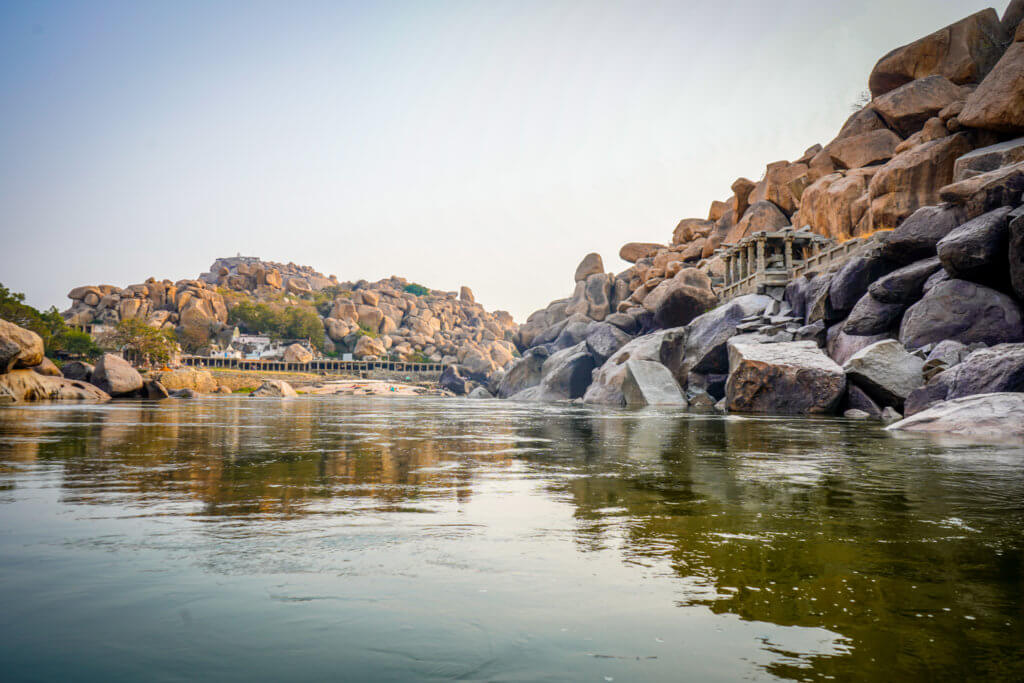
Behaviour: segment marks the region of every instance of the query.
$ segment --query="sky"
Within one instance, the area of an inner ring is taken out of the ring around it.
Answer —
[[[332,2],[96,1],[0,3],[0,281],[38,307],[67,306],[66,293],[75,286],[196,277],[218,257],[239,254],[309,265],[343,280],[375,280],[395,274],[440,290],[469,285],[486,308],[510,310],[518,321],[550,301],[572,294],[574,268],[586,253],[598,251],[610,273],[629,267],[616,254],[627,241],[667,242],[679,218],[706,217],[711,200],[728,198],[735,177],[761,178],[767,162],[798,158],[811,144],[831,140],[866,87],[871,66],[885,53],[988,6],[968,0],[829,0],[681,2],[520,0]]]

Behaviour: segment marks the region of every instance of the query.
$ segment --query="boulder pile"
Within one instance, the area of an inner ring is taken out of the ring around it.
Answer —
[[[618,274],[605,273],[599,255],[589,254],[575,271],[575,292],[532,314],[513,339],[523,356],[508,367],[495,395],[529,400],[576,399],[602,405],[644,404],[646,396],[680,396],[693,407],[715,404],[722,410],[788,414],[839,413],[892,420],[940,406],[931,417],[914,422],[914,429],[936,429],[954,416],[983,415],[988,430],[1000,409],[1019,418],[1018,392],[1024,391],[1024,27],[1024,5],[1015,0],[1001,19],[993,8],[978,12],[881,57],[868,79],[872,100],[848,118],[833,141],[810,147],[798,160],[769,163],[760,182],[737,178],[729,198],[712,202],[707,217],[680,220],[667,244],[628,242],[618,255],[632,266]],[[852,257],[791,281],[780,296],[747,295],[721,302],[714,286],[725,268],[715,249],[757,232],[787,228],[806,229],[837,240],[869,237]],[[591,382],[580,379],[592,363]],[[661,364],[665,371],[650,371],[649,363]]]
[[[106,401],[111,397],[99,388],[79,379],[63,377],[54,364],[45,358],[43,340],[35,333],[0,318],[0,404],[7,403],[50,400],[85,401]]]
[[[489,312],[478,303],[468,286],[455,293],[413,286],[403,278],[393,277],[378,281],[339,282],[335,275],[324,275],[308,266],[262,261],[257,257],[219,258],[195,280],[155,280],[122,288],[106,285],[77,287],[68,293],[73,305],[62,314],[69,325],[114,324],[126,319],[140,319],[157,328],[174,330],[179,340],[206,351],[220,349],[229,341],[231,328],[227,324],[230,308],[244,301],[285,306],[297,304],[317,313],[323,325],[328,352],[349,353],[360,359],[425,360],[463,365],[472,376],[488,376],[508,363],[517,351],[512,340],[517,328],[509,312]],[[303,363],[313,358],[307,349],[297,345],[286,349],[286,360]]]

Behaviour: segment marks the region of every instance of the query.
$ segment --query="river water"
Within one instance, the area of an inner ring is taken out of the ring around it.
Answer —
[[[748,680],[1024,680],[1024,448],[1010,445],[969,445],[890,435],[873,424],[834,419],[745,418],[460,400],[346,397],[282,399],[225,398],[86,406],[44,405],[0,409],[0,664],[3,680],[221,680],[398,681],[421,680],[725,681]]]

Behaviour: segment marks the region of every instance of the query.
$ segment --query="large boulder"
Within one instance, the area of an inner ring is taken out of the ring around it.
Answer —
[[[289,383],[283,380],[265,380],[259,387],[250,394],[250,397],[276,397],[280,398],[295,397],[299,395]]]
[[[91,378],[92,383],[106,393],[114,397],[133,394],[143,387],[143,377],[124,358],[107,352],[99,360],[96,364]]]
[[[1009,215],[1012,207],[1002,207],[970,220],[952,231],[937,244],[938,257],[946,271],[956,278],[1000,286],[1005,285],[1009,276],[1009,263],[1007,259]]]
[[[972,149],[972,145],[967,135],[960,133],[925,143],[895,156],[875,173],[869,185],[872,221],[875,229],[894,228],[920,207],[939,203],[939,189],[951,182],[955,160]]]
[[[1024,440],[1024,393],[988,393],[939,402],[923,411],[888,426],[886,430],[934,433],[969,438],[1003,440],[1008,438]]]
[[[1019,162],[1008,166],[970,177],[964,180],[946,185],[940,188],[939,195],[941,200],[962,206],[966,216],[973,218],[999,207],[1016,205],[1020,203],[1024,189],[1024,162]]]
[[[189,367],[185,367],[173,370],[154,373],[153,378],[158,381],[169,391],[178,391],[184,389],[189,389],[202,394],[214,393],[218,388],[218,383],[210,372]]]
[[[735,227],[730,230],[726,238],[726,242],[733,243],[737,242],[744,237],[760,231],[774,232],[790,225],[790,221],[777,205],[767,200],[763,200],[752,203]]]
[[[660,328],[668,328],[686,325],[695,318],[713,308],[717,301],[717,297],[711,289],[710,278],[703,272],[694,268],[687,268],[678,272],[672,279],[664,280],[643,299],[643,307],[653,314],[655,324]]]
[[[85,382],[40,374],[28,369],[16,369],[0,375],[0,403],[4,402],[4,397],[8,401],[25,402],[50,400],[71,401],[108,401],[110,396],[94,385]]]
[[[990,71],[1000,58],[1006,38],[1005,31],[994,9],[985,9],[911,43],[894,49],[880,59],[869,76],[869,88],[873,97],[881,96],[914,80],[938,74],[957,84],[977,83]]]
[[[378,338],[374,338],[367,335],[361,335],[356,342],[353,351],[354,357],[358,359],[379,358],[385,355],[386,349],[382,341]]]
[[[905,220],[892,232],[885,236],[882,246],[882,254],[891,261],[906,264],[936,256],[938,242],[966,220],[966,212],[961,206],[944,204],[935,206],[925,206],[917,210]]]
[[[545,362],[542,368],[543,378],[539,386],[539,391],[534,400],[547,401],[569,400],[582,397],[591,383],[596,361],[588,351],[584,342],[576,346],[552,354]]]
[[[880,129],[833,142],[828,148],[831,159],[835,167],[841,169],[854,169],[889,160],[895,153],[896,147],[901,143],[901,138],[890,130],[886,129]]]
[[[633,407],[656,406],[668,406],[687,407],[687,402],[671,372],[660,362],[636,359],[630,359],[624,364],[625,372],[622,385],[622,392],[627,406]]]
[[[937,256],[920,260],[893,271],[873,282],[868,289],[869,294],[878,302],[892,304],[904,304],[908,305],[920,299],[923,294],[923,287],[928,278],[941,269],[942,266]]]
[[[963,280],[951,279],[939,283],[929,289],[921,300],[909,308],[902,321],[899,336],[900,341],[907,349],[916,349],[925,345],[951,339],[967,344],[980,342],[991,345],[1006,342],[1018,342],[1024,340],[1024,316],[1019,305],[1008,296],[985,286]]]
[[[465,395],[468,383],[467,378],[463,377],[457,366],[453,365],[449,365],[442,373],[439,379],[439,384],[441,388],[451,392],[457,396]]]
[[[0,319],[0,374],[15,369],[26,369],[40,364],[44,358],[44,347],[42,339],[38,334],[7,321]]]
[[[603,261],[600,255],[596,253],[591,253],[586,255],[577,267],[574,276],[575,282],[581,282],[586,280],[592,275],[604,273]]]
[[[872,248],[847,260],[833,277],[829,287],[829,300],[834,310],[840,313],[849,312],[863,296],[873,282],[896,269],[897,264],[887,258],[880,248]]]
[[[729,362],[729,375],[726,385],[726,404],[729,411],[780,414],[826,414],[834,412],[845,392],[846,381],[843,369],[829,358],[812,342],[788,342],[764,344],[751,344],[730,342],[728,346]]]
[[[849,358],[862,349],[878,341],[891,338],[890,334],[884,333],[866,336],[845,333],[845,323],[839,323],[827,329],[825,350],[828,356],[839,365],[843,365]]]
[[[584,403],[613,406],[624,406],[626,402],[621,388],[625,378],[625,363],[631,359],[657,362],[663,365],[676,377],[685,377],[685,373],[681,373],[680,368],[687,328],[683,327],[657,331],[631,340],[615,353],[594,372],[593,379],[584,396]]]
[[[605,322],[593,323],[588,327],[585,337],[587,348],[594,357],[598,366],[602,365],[604,362],[630,341],[631,337],[616,326]]]
[[[885,334],[898,327],[905,311],[909,304],[880,302],[869,292],[860,299],[851,311],[843,325],[843,331],[848,335],[865,336]]]
[[[977,350],[971,353],[962,361],[934,377],[923,390],[914,394],[915,412],[938,400],[954,399],[977,394],[997,392],[1024,392],[1024,343],[1007,343]]]
[[[974,92],[969,95],[958,118],[963,125],[1008,133],[1024,133],[1024,23],[1017,27],[1013,42]]]
[[[954,182],[958,182],[972,177],[1024,161],[1024,136],[1015,139],[977,149],[957,159],[954,166]]]
[[[673,231],[672,244],[676,245],[681,244],[685,244],[702,237],[706,237],[711,233],[715,226],[715,221],[693,218],[681,219]]]
[[[871,179],[879,168],[870,167],[823,175],[802,192],[799,212],[793,216],[793,223],[798,226],[809,225],[815,233],[839,240],[870,232],[868,189]]]
[[[896,340],[883,340],[872,344],[854,354],[843,366],[849,380],[861,388],[875,401],[882,406],[893,406],[901,410],[908,395],[914,390],[924,384],[922,369],[924,362],[922,358],[909,353]]]
[[[628,262],[633,263],[645,257],[652,256],[660,249],[664,248],[662,244],[651,243],[630,242],[622,246],[619,253],[621,259]]]
[[[64,377],[71,380],[77,380],[85,382],[90,382],[94,368],[92,364],[82,361],[71,361],[64,364],[62,368],[62,372]]]
[[[497,393],[500,398],[508,398],[526,389],[539,385],[542,378],[542,367],[549,354],[546,348],[538,347],[529,350],[513,363],[499,383]]]
[[[297,343],[295,343],[288,346],[283,353],[282,361],[292,363],[307,363],[313,361],[313,355],[308,349]]]
[[[686,339],[679,377],[683,377],[690,372],[705,374],[723,374],[728,372],[729,362],[726,344],[729,338],[737,334],[737,327],[744,318],[761,313],[774,301],[770,296],[751,294],[738,297],[694,319],[687,327]]]
[[[935,116],[947,106],[962,97],[963,89],[939,74],[911,81],[872,100],[871,105],[889,127],[906,137],[919,130],[928,119]]]

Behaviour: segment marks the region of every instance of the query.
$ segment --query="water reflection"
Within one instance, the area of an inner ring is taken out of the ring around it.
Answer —
[[[57,477],[61,503],[118,510],[144,518],[184,518],[216,532],[218,521],[274,522],[273,533],[308,533],[310,520],[340,516],[433,543],[479,544],[484,528],[528,530],[548,545],[562,544],[549,505],[568,505],[572,515],[567,540],[582,557],[613,558],[643,592],[669,579],[672,603],[684,622],[703,610],[726,620],[713,627],[727,630],[720,643],[757,637],[756,655],[737,647],[736,660],[749,660],[761,674],[790,679],[1024,679],[1024,453],[1019,449],[944,445],[917,439],[894,439],[870,424],[841,421],[695,416],[661,412],[596,412],[582,408],[410,399],[372,400],[350,398],[267,401],[235,398],[86,407],[41,406],[0,409],[0,502],[18,504],[18,487],[42,476]],[[613,597],[622,631],[644,620],[643,599],[626,592]],[[544,577],[530,544],[508,564],[485,570]],[[465,562],[446,549],[427,561],[447,572],[489,562],[486,551]],[[265,554],[277,551],[270,527],[248,526],[238,537]],[[479,524],[465,510],[477,499],[489,512]],[[754,637],[738,623],[782,627]],[[406,518],[426,513],[442,520],[435,526]],[[496,662],[490,674],[510,673]],[[520,482],[537,486],[523,495]],[[574,604],[553,605],[570,613]]]

